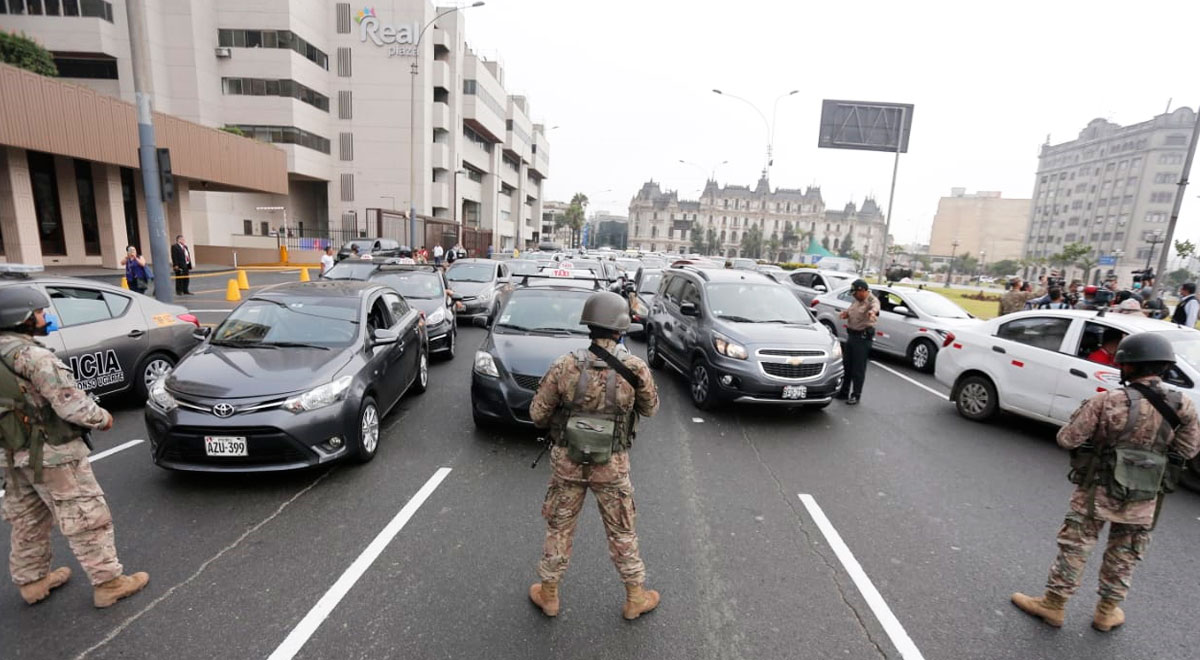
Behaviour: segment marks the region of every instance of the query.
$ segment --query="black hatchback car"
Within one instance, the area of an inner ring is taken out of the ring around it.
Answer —
[[[647,321],[647,361],[653,369],[668,363],[688,377],[693,403],[703,409],[728,401],[821,407],[827,406],[842,382],[843,368],[841,345],[824,326],[816,322],[808,310],[788,289],[759,272],[734,269],[708,269],[687,265],[666,269]]]
[[[428,342],[422,315],[391,288],[370,282],[327,281],[284,284],[264,289],[238,306],[219,326],[166,377],[153,384],[144,414],[156,465],[175,470],[256,472],[302,468],[348,457],[364,463],[374,457],[379,444],[381,420],[408,390],[423,393],[428,386]]]

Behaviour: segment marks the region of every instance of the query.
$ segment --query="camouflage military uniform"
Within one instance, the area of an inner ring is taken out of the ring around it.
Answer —
[[[3,517],[12,524],[10,566],[11,577],[18,586],[32,583],[46,576],[50,569],[51,555],[50,532],[55,521],[93,584],[97,586],[123,574],[116,554],[112,519],[101,489],[94,476],[87,458],[90,450],[80,438],[63,444],[43,446],[42,481],[36,484],[27,448],[14,452],[11,467],[4,452],[0,454],[0,464],[4,465],[8,481],[2,507]],[[21,379],[21,387],[34,405],[50,404],[57,415],[67,422],[86,428],[103,428],[109,425],[112,416],[77,387],[71,371],[48,350],[26,335],[0,332],[3,342],[19,341],[27,345],[15,349],[10,367]]]
[[[1050,570],[1046,589],[1065,598],[1072,596],[1080,584],[1084,567],[1105,523],[1111,524],[1100,573],[1099,596],[1117,602],[1123,600],[1129,588],[1134,565],[1143,558],[1149,543],[1156,505],[1154,500],[1123,504],[1111,499],[1102,485],[1095,489],[1094,516],[1089,514],[1092,490],[1079,487],[1072,495],[1069,512],[1058,534],[1059,553]],[[1073,449],[1093,439],[1096,444],[1113,441],[1120,436],[1128,421],[1130,401],[1123,389],[1096,395],[1079,408],[1056,436],[1060,447]],[[1195,407],[1185,396],[1178,414],[1182,422],[1169,446],[1171,450],[1189,458],[1200,452],[1200,428]],[[1140,402],[1136,428],[1130,437],[1130,443],[1151,448],[1162,417],[1144,397]],[[1156,376],[1137,381],[1157,389],[1162,383]]]
[[[1009,314],[1023,310],[1025,306],[1029,301],[1042,295],[1031,291],[1022,291],[1015,287],[1002,296],[999,305],[999,316]]]
[[[548,526],[538,572],[543,582],[558,583],[568,567],[576,525],[588,488],[594,493],[606,531],[611,558],[623,582],[629,585],[642,583],[645,578],[645,568],[639,554],[635,524],[636,512],[629,472],[629,455],[626,451],[615,452],[608,463],[601,465],[581,465],[568,458],[566,447],[554,446],[551,452],[552,474],[542,510]],[[579,365],[573,355],[565,355],[556,360],[543,379],[531,404],[530,413],[536,426],[546,428],[556,416],[566,414],[561,404],[572,400],[580,376]],[[595,342],[615,355],[641,379],[641,388],[636,390],[622,378],[616,378],[616,406],[622,411],[636,411],[639,415],[650,416],[657,411],[659,403],[655,383],[645,363],[612,340],[602,339]],[[589,379],[589,387],[577,409],[583,412],[604,410],[606,378],[597,377]]]

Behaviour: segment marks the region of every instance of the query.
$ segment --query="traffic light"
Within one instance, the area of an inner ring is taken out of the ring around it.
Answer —
[[[157,153],[162,202],[170,202],[174,200],[175,194],[175,186],[171,167],[171,163],[169,149],[165,148],[158,148]]]

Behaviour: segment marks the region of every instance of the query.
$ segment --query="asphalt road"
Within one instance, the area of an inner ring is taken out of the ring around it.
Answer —
[[[643,421],[633,456],[639,531],[650,584],[664,595],[660,609],[631,624],[619,616],[623,592],[607,555],[600,518],[589,503],[580,524],[559,618],[546,620],[526,599],[544,532],[540,512],[549,466],[528,467],[539,449],[528,433],[475,431],[469,409],[470,358],[484,331],[462,326],[458,359],[432,365],[430,391],[404,399],[388,417],[375,461],[273,476],[180,475],[153,467],[145,442],[107,456],[94,464],[115,516],[118,547],[127,569],[151,572],[147,591],[106,610],[95,610],[82,572],[37,607],[27,607],[13,588],[0,589],[0,637],[6,658],[266,658],[457,658],[1175,658],[1195,658],[1200,531],[1200,496],[1185,491],[1169,500],[1147,559],[1137,571],[1125,628],[1106,636],[1089,628],[1098,555],[1061,631],[1025,617],[1007,601],[1012,591],[1039,592],[1055,549],[1053,538],[1067,506],[1066,455],[1053,444],[1054,428],[1013,419],[982,426],[959,418],[950,403],[917,385],[940,387],[888,360],[870,368],[863,405],[814,411],[741,408],[702,413],[691,407],[683,378],[669,371],[657,372],[662,401],[660,415]],[[139,405],[116,403],[116,428],[96,436],[98,453],[146,436]],[[861,568],[858,581],[829,539],[832,528]],[[54,549],[60,562],[78,569],[58,534]],[[813,501],[830,523],[823,531],[814,517]],[[198,299],[192,307],[215,310],[215,301]],[[897,646],[906,636],[913,644],[905,657]],[[7,544],[8,525],[0,525],[0,544]]]

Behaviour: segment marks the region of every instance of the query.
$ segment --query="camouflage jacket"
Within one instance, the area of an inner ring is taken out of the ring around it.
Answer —
[[[540,428],[550,427],[556,414],[565,414],[564,404],[572,402],[580,375],[579,366],[573,353],[561,356],[553,363],[542,379],[530,407],[530,415],[535,425]],[[597,340],[596,343],[618,357],[641,381],[641,387],[636,390],[622,377],[616,378],[615,406],[623,412],[634,411],[643,416],[652,416],[657,412],[659,404],[657,389],[651,373],[644,361],[629,352],[612,340]],[[584,399],[577,409],[587,412],[596,412],[604,410],[606,377],[595,377],[590,379]]]
[[[101,428],[109,424],[112,416],[92,400],[88,394],[76,387],[76,382],[70,369],[49,350],[27,335],[15,333],[1,333],[6,341],[17,337],[24,345],[13,353],[11,368],[23,381],[22,386],[35,405],[42,406],[49,404],[60,418],[75,425],[87,428]],[[81,439],[59,445],[44,445],[42,464],[46,466],[60,465],[78,460],[88,455],[89,450]],[[21,450],[14,453],[14,467],[27,467],[29,463],[29,450]],[[7,465],[7,458],[0,451],[0,465]]]
[[[1023,310],[1027,302],[1041,296],[1041,293],[1027,292],[1013,289],[1002,295],[999,305],[999,315],[1005,315]]]
[[[1103,444],[1116,442],[1128,421],[1130,401],[1123,388],[1097,395],[1086,401],[1073,415],[1069,423],[1058,432],[1057,443],[1065,449],[1073,449],[1091,440],[1098,449]],[[1131,502],[1124,505],[1109,498],[1103,486],[1095,488],[1095,512],[1097,518],[1113,522],[1150,525],[1153,521],[1156,501]],[[1185,396],[1178,414],[1182,423],[1172,439],[1169,449],[1190,459],[1200,451],[1200,428],[1195,407]],[[1141,399],[1137,424],[1130,440],[1131,443],[1151,448],[1162,418],[1149,401]],[[1088,515],[1090,490],[1081,487],[1076,489],[1071,498],[1071,509],[1077,513]],[[1155,376],[1136,381],[1157,389],[1161,386],[1161,380]]]

